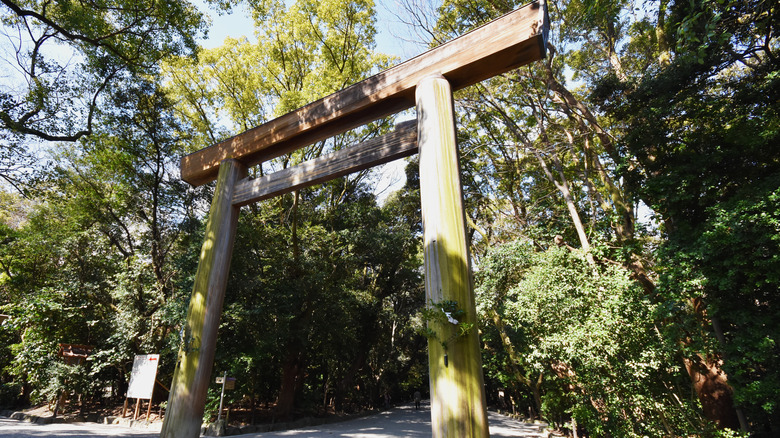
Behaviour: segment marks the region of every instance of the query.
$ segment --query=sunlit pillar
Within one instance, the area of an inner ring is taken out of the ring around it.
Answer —
[[[183,332],[181,349],[179,353],[161,433],[161,438],[198,438],[200,433],[207,392],[215,354],[217,332],[222,309],[238,218],[239,208],[232,205],[233,194],[236,183],[246,175],[246,166],[235,160],[226,160],[221,163],[213,200],[211,206],[186,322]]]
[[[426,301],[430,304],[449,300],[457,302],[457,306],[466,312],[458,322],[475,324],[466,336],[457,336],[457,325],[450,321],[440,322],[429,321],[429,326],[436,334],[436,338],[430,338],[428,346],[433,438],[489,437],[479,341],[476,327],[477,321],[466,235],[451,87],[446,79],[441,75],[424,78],[416,87],[421,204],[424,233],[424,258]],[[447,343],[446,351],[441,342]]]

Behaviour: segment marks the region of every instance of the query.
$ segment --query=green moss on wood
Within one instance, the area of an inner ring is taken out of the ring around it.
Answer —
[[[449,85],[443,77],[425,79],[417,86],[421,198],[424,229],[426,300],[436,302],[450,300],[458,302],[465,312],[465,322],[476,324],[476,313],[466,239],[451,93]],[[444,358],[445,350],[439,341],[429,341],[429,361],[432,402],[432,425],[434,437],[488,437],[488,429],[481,362],[477,332],[474,330],[447,346],[447,365]],[[447,322],[432,322],[431,329],[439,334],[451,329]]]

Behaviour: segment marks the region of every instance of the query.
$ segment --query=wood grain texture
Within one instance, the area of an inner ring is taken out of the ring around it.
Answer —
[[[215,179],[220,162],[226,159],[237,159],[249,167],[375,120],[414,106],[414,89],[420,80],[433,74],[440,74],[446,77],[454,89],[460,89],[544,57],[546,40],[549,27],[545,2],[537,0],[464,35],[363,81],[236,136],[184,157],[181,161],[181,178],[196,187]]]
[[[210,210],[187,316],[178,363],[175,369],[166,412],[160,438],[199,438],[206,398],[215,352],[217,331],[222,309],[239,212],[239,208],[232,205],[233,192],[238,181],[246,176],[246,166],[235,160],[227,160],[220,165],[218,180]]]
[[[460,321],[477,325],[476,311],[467,243],[451,87],[443,76],[425,78],[417,87],[418,140],[420,175],[420,190],[423,227],[426,302],[455,301],[465,314]],[[476,328],[472,329],[467,336],[457,337],[458,327],[448,322],[430,321],[429,326],[441,339],[430,339],[428,344],[431,399],[432,436],[437,438],[454,437],[485,438],[489,436],[479,340]],[[452,338],[445,350],[440,341]]]
[[[342,176],[417,153],[417,121],[409,121],[398,125],[395,131],[380,137],[335,152],[259,178],[241,181],[237,186],[233,198],[233,205],[241,206],[328,181]]]

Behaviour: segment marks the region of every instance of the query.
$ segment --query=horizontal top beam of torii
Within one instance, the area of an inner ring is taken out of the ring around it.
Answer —
[[[415,106],[414,93],[417,82],[428,76],[441,73],[450,83],[453,90],[457,90],[545,57],[549,20],[544,0],[537,0],[455,39],[367,79],[238,135],[183,157],[181,161],[181,177],[195,187],[216,179],[220,163],[226,159],[235,159],[250,167],[381,118]]]

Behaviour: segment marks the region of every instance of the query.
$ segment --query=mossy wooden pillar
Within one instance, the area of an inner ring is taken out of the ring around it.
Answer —
[[[421,204],[424,233],[424,258],[426,301],[436,303],[448,300],[457,302],[458,308],[465,311],[459,322],[474,323],[474,328],[465,336],[456,336],[458,327],[449,322],[429,322],[429,326],[437,334],[436,339],[429,339],[429,366],[431,397],[432,437],[489,437],[479,341],[476,326],[477,320],[466,238],[465,223],[454,119],[452,92],[449,82],[442,76],[431,76],[419,82],[416,89]],[[446,352],[440,341],[447,342]]]
[[[217,333],[222,309],[239,212],[239,208],[231,205],[236,183],[246,175],[246,166],[235,160],[224,160],[220,165],[214,196],[210,210],[194,285],[182,338],[182,344],[175,370],[160,438],[198,438],[200,433],[207,392],[214,360]]]

